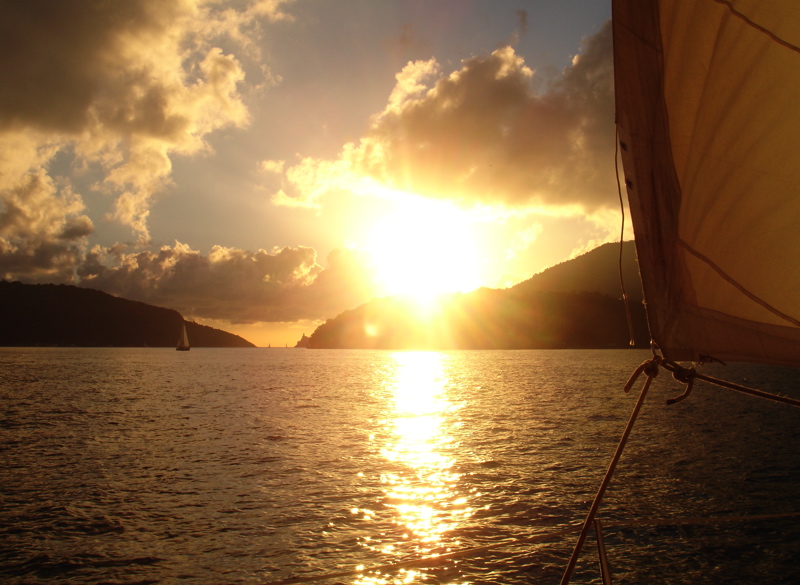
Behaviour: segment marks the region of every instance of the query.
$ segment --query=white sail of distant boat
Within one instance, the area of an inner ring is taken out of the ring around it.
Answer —
[[[659,369],[667,369],[687,387],[672,403],[687,397],[696,378],[745,393],[798,406],[800,401],[768,394],[708,377],[677,362],[737,361],[800,367],[800,154],[800,0],[612,0],[612,12],[618,145],[624,169],[624,188],[628,197],[653,349],[653,359],[641,365],[627,386],[644,372],[646,380],[630,420],[590,510],[561,583],[569,582],[581,548],[649,386]],[[611,581],[604,566],[603,582]],[[602,540],[597,524],[598,549]]]
[[[190,351],[190,346],[186,329],[185,322],[184,320],[181,327],[181,332],[176,348],[177,351]]]

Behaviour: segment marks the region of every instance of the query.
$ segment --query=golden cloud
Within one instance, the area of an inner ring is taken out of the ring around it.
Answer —
[[[28,281],[70,281],[75,265],[81,260],[85,249],[85,238],[95,229],[91,221],[84,213],[84,205],[80,196],[72,192],[68,186],[60,189],[46,173],[40,171],[30,174],[14,188],[6,190],[0,217],[0,273],[4,279],[13,280],[24,274]]]
[[[369,131],[356,143],[346,144],[336,162],[306,158],[286,171],[282,194],[276,203],[318,205],[323,193],[354,186],[366,177],[388,188],[429,197],[504,206],[549,208],[556,214],[592,213],[616,204],[614,162],[613,72],[611,49],[611,24],[586,41],[581,54],[544,93],[534,93],[531,81],[534,73],[510,45],[494,51],[491,55],[464,60],[460,69],[443,77],[435,60],[410,63],[400,72],[385,109],[373,118]],[[438,77],[431,86],[425,81]]]
[[[240,60],[213,44],[224,37],[246,43],[261,21],[289,19],[283,8],[288,2],[268,0],[247,3],[238,10],[207,0],[128,0],[120,3],[101,0],[47,3],[32,0],[6,3],[0,21],[0,35],[4,40],[0,54],[0,152],[14,152],[0,158],[0,198],[28,182],[27,173],[42,173],[55,153],[67,149],[77,157],[79,165],[96,165],[104,172],[99,186],[117,197],[112,217],[133,228],[141,241],[148,241],[147,219],[152,198],[169,184],[173,154],[192,155],[209,149],[204,137],[217,129],[248,124],[248,113],[238,89],[245,76]]]

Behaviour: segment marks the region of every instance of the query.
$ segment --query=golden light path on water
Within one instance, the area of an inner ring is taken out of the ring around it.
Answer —
[[[473,513],[467,498],[457,490],[460,475],[454,472],[454,440],[450,433],[458,422],[455,415],[460,406],[448,400],[446,373],[442,354],[435,352],[398,352],[392,356],[396,363],[396,373],[390,383],[391,417],[385,423],[391,427],[381,451],[395,472],[381,474],[386,506],[394,511],[393,521],[402,532],[404,540],[402,548],[386,543],[381,549],[383,553],[408,555],[411,544],[416,558],[429,557],[448,552],[458,547],[458,541],[446,536]],[[355,582],[359,585],[377,585],[418,582],[419,571],[402,570],[393,574],[363,575]]]

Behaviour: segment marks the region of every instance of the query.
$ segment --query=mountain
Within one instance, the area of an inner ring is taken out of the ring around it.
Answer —
[[[398,297],[377,299],[342,314],[318,327],[309,339],[309,348],[441,349],[532,349],[555,348],[629,348],[629,336],[626,313],[619,285],[619,246],[605,246],[547,270],[509,289],[480,289],[471,293],[449,295],[434,309],[425,310],[412,301]],[[630,298],[641,298],[641,289],[632,242],[623,247],[623,266]],[[649,338],[644,309],[640,301],[632,300],[629,306],[637,347],[648,347]]]
[[[116,297],[100,291],[67,285],[39,284],[35,285],[1,281],[0,286],[0,346],[76,346],[85,347],[108,346],[120,347],[141,346],[176,346],[183,317],[176,311]],[[251,343],[236,335],[192,322],[186,322],[186,328],[192,347],[256,347]]]
[[[559,292],[568,291],[589,291],[598,292],[614,298],[622,298],[619,267],[620,253],[620,243],[607,243],[582,255],[549,268],[510,289],[522,293],[541,291]],[[632,303],[640,303],[644,300],[636,257],[634,241],[627,241],[622,244],[622,273],[628,298]]]

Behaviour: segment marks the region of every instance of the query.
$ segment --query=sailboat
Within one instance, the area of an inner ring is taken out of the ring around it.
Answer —
[[[190,346],[186,330],[185,321],[183,321],[181,327],[181,332],[176,348],[177,351],[190,351]]]
[[[625,389],[630,389],[636,375],[646,378],[630,420],[587,517],[561,583],[567,584],[651,380],[663,369],[685,384],[685,391],[672,402],[686,398],[697,378],[734,390],[798,406],[800,402],[705,376],[700,366],[713,361],[800,366],[800,115],[800,3],[796,0],[612,0],[617,142],[633,226],[654,357],[641,365]],[[601,529],[595,524],[599,549],[602,541]],[[603,582],[611,582],[604,569]]]

